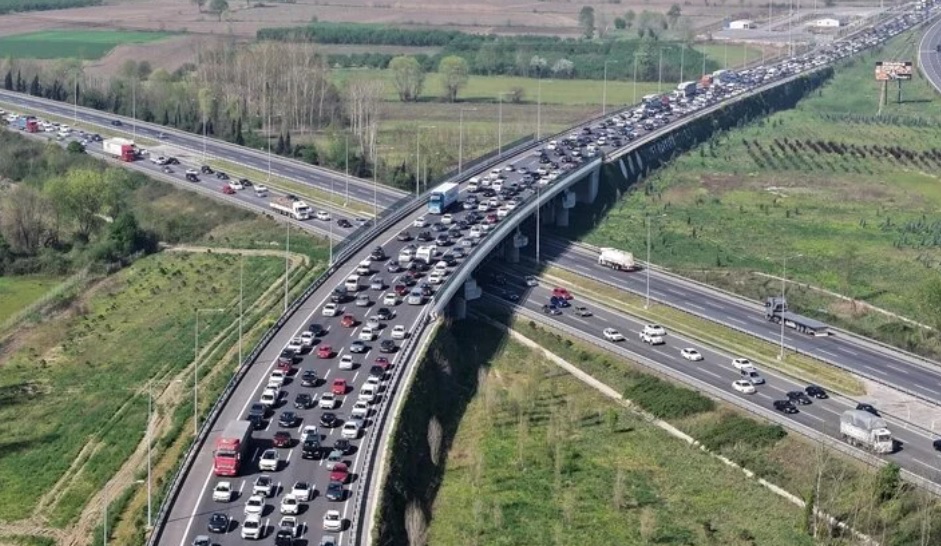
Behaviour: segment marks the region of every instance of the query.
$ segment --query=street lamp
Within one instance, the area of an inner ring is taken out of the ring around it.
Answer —
[[[349,186],[350,182],[349,163],[349,133],[345,133],[345,163],[346,185],[346,192],[345,196],[344,207],[348,206],[349,198]]]
[[[106,486],[102,492],[104,496],[103,517],[103,546],[107,546],[108,542],[108,506],[111,497],[108,489]],[[144,483],[144,480],[140,479],[139,480],[127,481],[112,484],[113,487],[128,485],[140,484]]]
[[[644,309],[648,309],[650,305],[650,285],[651,253],[651,220],[654,218],[661,218],[667,216],[664,214],[652,217],[647,215],[645,218],[647,237],[647,241],[646,250],[647,256],[645,264],[646,282],[646,297]]]
[[[633,97],[632,104],[637,104],[637,61],[640,54],[639,52],[635,52],[633,56],[634,65],[633,70]]]
[[[502,112],[503,96],[511,93],[507,92],[499,92],[498,95],[499,106],[498,107],[498,156],[502,154]]]
[[[153,529],[152,508],[152,432],[153,410],[154,402],[153,387],[154,381],[148,381],[147,387],[148,393],[148,415],[146,425],[145,433],[147,449],[147,522],[146,526],[148,530]],[[182,383],[182,378],[170,381],[158,382],[164,384],[171,383]]]
[[[421,129],[433,129],[437,126],[421,125],[416,128],[416,197],[420,195],[421,162],[420,161],[420,145]]]
[[[609,63],[617,63],[617,60],[605,60],[604,63],[604,81],[603,86],[602,109],[602,116],[606,115],[606,98],[607,76],[607,67]]]
[[[536,139],[537,141],[541,139],[541,86],[543,82],[548,83],[552,83],[552,80],[543,80],[540,78],[537,85],[537,122]]]
[[[803,257],[803,254],[796,254],[794,255],[781,257],[782,261],[781,294],[781,305],[785,302],[786,290],[787,260],[796,258]],[[780,348],[777,360],[783,360],[785,355],[785,321],[782,317],[779,321],[781,326],[780,331]],[[766,259],[773,261],[777,258],[774,257],[767,257]]]
[[[286,226],[285,260],[284,289],[284,300],[283,304],[284,308],[284,312],[286,312],[288,307],[288,284],[289,270],[290,234],[291,223],[289,219],[285,224]]]
[[[462,165],[463,149],[463,113],[466,111],[476,111],[478,108],[472,108],[460,107],[459,142],[459,163],[458,168],[459,176],[463,171]]]
[[[200,312],[224,312],[225,310],[221,308],[196,308],[195,313],[194,340],[194,365],[193,388],[194,410],[194,436],[198,435],[199,426],[198,413],[198,376],[199,354],[199,316]]]

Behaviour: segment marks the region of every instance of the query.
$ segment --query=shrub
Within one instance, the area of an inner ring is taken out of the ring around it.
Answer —
[[[714,410],[716,405],[709,398],[685,388],[675,386],[667,382],[651,376],[645,376],[625,391],[624,396],[633,401],[649,412],[662,419],[672,419],[685,417]]]
[[[719,451],[724,447],[742,444],[752,448],[760,448],[769,446],[784,438],[788,434],[780,425],[763,424],[746,417],[735,414],[725,414],[720,421],[700,435],[700,439],[704,445],[715,451]]]

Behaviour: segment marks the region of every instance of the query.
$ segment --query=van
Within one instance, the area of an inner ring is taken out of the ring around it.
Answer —
[[[373,403],[376,397],[377,391],[377,387],[372,384],[367,383],[362,386],[358,395],[358,400],[364,401],[368,403]]]
[[[371,268],[371,261],[367,259],[360,262],[357,267],[356,271],[355,271],[357,275],[364,276],[370,275],[372,273]]]
[[[404,248],[400,251],[398,261],[401,263],[406,263],[411,262],[415,255],[415,249],[410,246]]]
[[[359,275],[352,275],[347,278],[344,284],[345,289],[350,292],[354,292],[358,291],[359,287]]]
[[[480,176],[475,176],[468,180],[468,186],[467,190],[470,192],[477,192],[480,188]]]

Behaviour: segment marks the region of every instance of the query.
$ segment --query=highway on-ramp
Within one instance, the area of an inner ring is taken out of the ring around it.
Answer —
[[[941,94],[941,53],[938,49],[941,44],[941,20],[938,20],[925,31],[919,44],[918,55],[918,61],[919,67],[922,73],[932,86]]]

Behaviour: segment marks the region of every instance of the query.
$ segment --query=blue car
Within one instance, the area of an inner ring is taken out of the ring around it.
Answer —
[[[570,303],[566,299],[555,296],[551,296],[549,305],[554,307],[563,308],[570,307]]]

